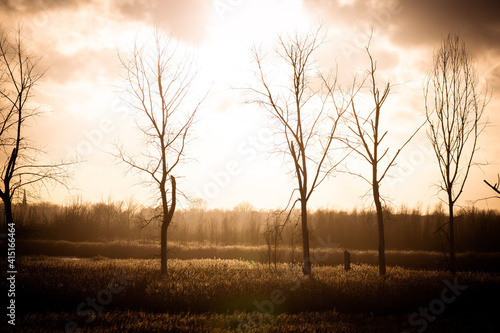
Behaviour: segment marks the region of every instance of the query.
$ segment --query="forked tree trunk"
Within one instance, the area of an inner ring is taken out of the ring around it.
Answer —
[[[166,199],[166,195],[165,191],[162,191],[163,215],[163,220],[161,228],[161,274],[166,276],[167,272],[167,234],[168,228],[173,218],[176,206],[176,182],[174,176],[171,176],[172,196],[172,201],[169,209],[168,207],[168,203]]]
[[[8,228],[9,224],[15,223],[14,222],[12,210],[12,205],[11,198],[7,195],[3,195],[2,198],[4,205],[5,225],[2,227],[5,229],[5,233],[7,233]]]
[[[3,182],[4,184],[4,191],[2,192],[1,199],[3,200],[4,204],[5,223],[6,233],[8,229],[8,225],[14,223],[12,208],[12,195],[10,191],[10,182],[12,178],[13,172],[15,168],[18,152],[18,148],[20,139],[21,123],[19,120],[17,128],[18,132],[16,146],[11,153],[7,167],[5,171]],[[19,113],[19,119],[21,119],[21,113]]]
[[[12,204],[11,200],[9,196],[6,196],[6,200],[5,198],[4,203],[5,214],[7,225],[12,223],[14,222],[12,208]]]
[[[303,272],[306,276],[311,274],[311,261],[309,247],[309,235],[307,225],[307,205],[304,199],[301,202],[301,216],[302,228],[303,250]]]

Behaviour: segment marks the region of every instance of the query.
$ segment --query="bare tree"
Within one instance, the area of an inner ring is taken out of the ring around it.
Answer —
[[[373,199],[376,209],[378,228],[378,233],[379,243],[378,247],[379,257],[379,274],[383,276],[386,272],[383,198],[380,193],[380,188],[384,179],[392,167],[396,165],[396,159],[402,150],[410,141],[422,126],[420,126],[390,157],[390,147],[381,145],[388,132],[381,129],[381,120],[382,108],[390,93],[392,85],[388,80],[385,84],[380,92],[377,82],[376,74],[377,66],[370,52],[368,44],[366,51],[370,61],[370,67],[367,72],[367,76],[363,79],[363,83],[367,81],[370,88],[370,94],[373,99],[373,108],[364,112],[356,109],[356,104],[353,97],[351,104],[352,110],[349,128],[352,138],[347,137],[343,140],[347,145],[351,149],[356,153],[371,166],[371,177],[366,177],[361,173],[351,173],[365,180],[371,187]]]
[[[117,146],[118,152],[115,156],[133,170],[145,176],[144,183],[156,189],[160,208],[159,213],[149,220],[161,219],[161,274],[167,274],[167,230],[172,221],[177,202],[177,189],[174,169],[185,160],[185,150],[196,114],[203,99],[193,104],[189,103],[188,98],[196,75],[192,69],[192,61],[180,54],[178,48],[172,39],[163,37],[160,31],[155,29],[151,43],[140,44],[136,41],[128,59],[119,58],[125,70],[124,79],[126,87],[124,93],[124,100],[138,115],[136,124],[144,139],[144,149],[140,155],[133,155],[126,152],[122,146]]]
[[[0,164],[1,180],[0,197],[3,201],[6,225],[14,223],[12,208],[13,201],[22,188],[25,196],[27,186],[34,189],[49,183],[57,183],[66,187],[66,182],[70,176],[68,167],[76,162],[62,161],[58,163],[40,163],[41,156],[47,154],[30,140],[26,130],[30,123],[43,113],[30,105],[33,95],[34,88],[45,72],[38,67],[41,58],[32,56],[24,47],[21,30],[19,28],[13,35],[4,31],[0,31]]]
[[[308,276],[311,272],[311,262],[309,250],[309,234],[307,220],[307,204],[313,192],[335,168],[339,163],[330,163],[329,159],[338,126],[346,109],[335,103],[327,103],[327,96],[332,98],[337,87],[336,75],[329,83],[329,94],[322,94],[320,89],[315,88],[313,80],[315,70],[312,57],[314,53],[322,43],[319,29],[312,33],[290,35],[278,38],[278,46],[276,53],[280,61],[288,70],[288,83],[285,87],[273,81],[263,68],[263,57],[260,51],[254,48],[253,52],[256,68],[255,74],[259,82],[259,87],[248,89],[257,98],[253,101],[263,107],[277,124],[275,129],[284,141],[275,148],[281,153],[288,157],[293,165],[291,171],[297,183],[297,187],[292,192],[288,206],[292,203],[290,210],[292,212],[296,204],[300,202],[302,239],[303,244],[303,273]],[[293,197],[298,191],[298,198]]]
[[[454,206],[462,193],[472,165],[474,155],[478,148],[477,144],[479,136],[483,128],[480,121],[487,102],[487,98],[481,96],[478,90],[478,78],[472,57],[467,51],[464,43],[457,34],[451,32],[442,42],[440,49],[434,54],[433,67],[429,74],[424,92],[426,112],[428,127],[427,135],[433,147],[438,162],[441,178],[439,189],[446,193],[449,212],[449,232],[447,236],[450,248],[450,270],[454,275],[456,271],[454,224]]]
[[[265,221],[265,228],[263,234],[263,236],[267,246],[267,253],[268,265],[271,269],[271,264],[274,259],[274,267],[276,271],[278,258],[277,251],[281,238],[281,234],[280,232],[283,227],[281,221],[282,216],[281,211],[270,211]]]

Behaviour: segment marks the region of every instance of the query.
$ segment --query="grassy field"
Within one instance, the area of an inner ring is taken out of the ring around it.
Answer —
[[[20,240],[17,253],[25,255],[36,255],[59,256],[91,258],[97,256],[120,259],[132,258],[137,259],[153,259],[159,257],[160,249],[159,242],[120,241],[104,242],[78,242],[43,240]],[[266,246],[220,245],[209,243],[190,243],[168,242],[169,259],[231,259],[261,262],[268,262],[269,254]],[[448,268],[442,252],[386,250],[387,265],[416,269],[438,270]],[[457,254],[457,265],[459,270],[466,271],[479,271],[500,272],[500,253],[481,253],[468,252]],[[312,257],[317,259],[319,265],[341,265],[344,259],[343,248],[315,248],[311,249]],[[378,265],[378,251],[362,251],[348,249],[351,253],[352,263]],[[277,262],[284,262],[297,262],[301,261],[301,249],[297,248],[293,250],[289,247],[283,246],[277,250]],[[272,252],[271,257],[274,261],[274,256]]]
[[[162,277],[159,272],[159,259],[110,259],[99,257],[88,259],[60,259],[44,257],[26,257],[19,260],[16,298],[18,313],[17,332],[76,332],[78,328],[85,332],[237,331],[298,331],[387,332],[416,331],[426,326],[428,332],[472,331],[497,332],[500,326],[495,320],[498,310],[497,301],[500,296],[500,279],[497,274],[465,272],[458,274],[456,281],[445,271],[410,270],[399,267],[389,267],[387,276],[379,278],[377,267],[368,265],[353,265],[352,271],[346,272],[339,266],[315,267],[312,277],[303,277],[298,266],[289,264],[279,264],[275,270],[264,264],[241,260],[200,259],[196,260],[170,260],[168,276]],[[427,318],[420,314],[411,317],[422,308],[433,308],[442,303],[439,315]],[[2,276],[2,287],[6,288],[6,276]]]

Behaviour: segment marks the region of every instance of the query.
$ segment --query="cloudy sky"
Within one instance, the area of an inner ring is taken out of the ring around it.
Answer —
[[[271,124],[264,111],[254,104],[245,103],[247,98],[238,87],[251,85],[253,64],[250,49],[255,44],[271,54],[277,35],[298,31],[306,31],[320,22],[324,24],[325,42],[315,55],[315,64],[321,68],[338,68],[340,83],[347,84],[369,64],[364,50],[373,27],[371,47],[381,81],[388,79],[395,84],[387,103],[384,126],[392,135],[388,142],[397,145],[423,121],[424,101],[422,90],[424,79],[432,64],[433,51],[438,48],[442,37],[451,31],[458,31],[477,62],[481,85],[493,93],[485,114],[490,124],[481,137],[477,161],[488,165],[474,168],[459,205],[493,195],[482,179],[494,181],[500,170],[500,19],[500,3],[496,0],[419,0],[372,1],[350,0],[152,0],[0,0],[0,21],[6,30],[21,25],[26,45],[33,55],[43,57],[40,65],[48,69],[37,89],[33,102],[48,112],[30,130],[33,138],[48,151],[53,160],[77,156],[84,160],[74,171],[71,193],[57,187],[44,194],[44,199],[55,202],[70,202],[78,194],[86,200],[97,201],[110,197],[116,200],[125,200],[131,197],[140,202],[148,202],[150,191],[137,184],[137,179],[111,156],[115,141],[137,148],[137,133],[134,129],[134,114],[122,104],[117,88],[124,82],[118,54],[125,55],[136,39],[145,38],[155,25],[182,43],[182,47],[193,54],[198,71],[197,88],[201,94],[210,88],[193,131],[197,139],[190,144],[188,152],[195,160],[177,169],[181,189],[192,196],[204,198],[210,207],[229,208],[245,200],[260,208],[274,208],[286,205],[290,192],[295,186],[281,158],[269,156],[274,144],[268,135]],[[382,193],[395,205],[432,207],[440,200],[435,185],[439,179],[436,161],[423,129],[400,155],[398,166],[382,186]],[[364,182],[345,174],[335,174],[311,197],[311,207],[349,208],[371,205],[371,200],[363,196],[369,188]],[[479,207],[500,208],[500,199],[477,202]],[[350,160],[350,168],[356,168],[360,161]]]

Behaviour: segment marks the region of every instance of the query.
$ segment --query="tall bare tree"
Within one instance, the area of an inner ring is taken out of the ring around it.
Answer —
[[[116,156],[132,170],[146,176],[145,183],[157,190],[160,212],[155,218],[161,219],[161,274],[167,274],[167,230],[172,221],[176,207],[178,190],[174,170],[185,158],[185,149],[196,114],[203,99],[193,104],[187,101],[196,75],[192,68],[192,61],[180,53],[174,40],[163,36],[160,31],[156,28],[150,41],[142,44],[136,40],[129,58],[119,58],[125,70],[124,79],[125,83],[124,100],[137,114],[136,124],[144,138],[144,151],[139,155],[133,155],[126,152],[119,144]]]
[[[396,165],[396,160],[401,151],[410,141],[421,127],[417,128],[415,132],[390,156],[390,147],[384,146],[381,143],[388,133],[388,130],[382,130],[381,122],[382,108],[390,93],[392,86],[390,82],[386,82],[381,92],[377,83],[376,72],[377,68],[376,64],[370,52],[368,44],[366,51],[370,61],[370,66],[367,72],[367,76],[363,78],[363,84],[367,81],[370,88],[370,94],[373,99],[373,107],[364,112],[356,108],[356,104],[353,97],[351,104],[352,112],[349,118],[351,123],[348,127],[351,133],[351,138],[348,136],[343,140],[347,145],[351,149],[371,166],[371,177],[366,177],[361,173],[353,173],[367,182],[371,186],[373,199],[376,209],[378,228],[378,233],[379,243],[378,247],[379,257],[379,274],[383,276],[386,272],[385,247],[384,218],[383,209],[383,199],[380,193],[380,188],[384,179],[392,167]]]
[[[4,30],[0,31],[0,165],[0,176],[1,180],[0,197],[4,204],[4,210],[6,225],[14,222],[12,210],[13,201],[22,188],[25,196],[27,186],[35,189],[40,185],[46,185],[50,182],[61,184],[66,187],[66,182],[70,175],[68,167],[76,162],[62,161],[58,163],[41,163],[40,158],[46,153],[39,148],[30,140],[26,129],[31,121],[35,120],[42,113],[30,103],[33,97],[33,92],[35,87],[44,74],[44,70],[40,70],[39,63],[41,58],[32,56],[24,47],[21,30],[19,29],[14,33],[9,33]]]
[[[331,151],[334,145],[335,136],[343,115],[346,110],[344,103],[327,102],[329,97],[336,98],[337,81],[335,76],[331,79],[324,81],[329,83],[326,95],[316,86],[321,80],[318,76],[314,79],[317,72],[313,65],[313,54],[322,43],[319,29],[313,33],[289,35],[285,37],[279,37],[276,53],[280,62],[287,68],[288,82],[285,87],[273,81],[270,75],[263,69],[263,57],[260,51],[254,48],[253,53],[256,66],[255,74],[259,82],[259,87],[248,89],[257,97],[253,101],[263,107],[277,124],[276,130],[282,139],[282,143],[276,146],[278,151],[288,157],[293,165],[291,171],[297,183],[297,187],[292,192],[289,203],[291,212],[297,203],[300,203],[303,253],[303,271],[305,275],[311,274],[311,261],[309,247],[309,239],[307,205],[313,193],[323,181],[335,168],[339,162],[335,163],[329,160]],[[293,196],[298,192],[298,197]]]
[[[483,127],[480,121],[487,103],[486,95],[481,94],[478,87],[478,78],[474,62],[471,56],[467,51],[464,43],[457,33],[451,33],[443,39],[440,49],[434,55],[433,66],[429,74],[424,92],[427,122],[428,126],[427,135],[433,147],[438,162],[441,178],[439,189],[446,193],[449,213],[449,232],[447,236],[450,249],[450,270],[454,275],[456,271],[455,239],[454,232],[454,206],[462,193],[472,165],[474,155],[478,148],[477,142]]]

